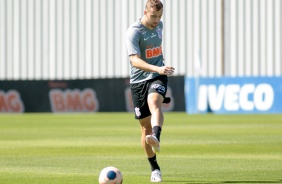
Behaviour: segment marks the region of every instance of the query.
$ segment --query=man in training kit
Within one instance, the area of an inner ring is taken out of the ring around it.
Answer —
[[[142,131],[141,140],[142,146],[145,151],[152,169],[151,178],[151,182],[161,182],[162,178],[161,171],[156,159],[156,152],[160,152],[160,136],[164,119],[164,118],[161,108],[163,103],[169,103],[170,98],[165,97],[167,89],[168,75],[172,75],[174,72],[174,68],[170,66],[165,66],[163,60],[164,60],[162,50],[162,34],[163,24],[161,20],[163,13],[163,3],[159,0],[147,0],[144,12],[143,17],[130,26],[127,31],[127,38],[126,43],[131,66],[130,84],[135,113],[135,118],[138,119],[141,126],[141,133]]]

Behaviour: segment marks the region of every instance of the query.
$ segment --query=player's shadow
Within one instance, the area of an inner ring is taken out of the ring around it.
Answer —
[[[163,183],[181,183],[183,182],[183,184],[233,184],[231,183],[238,184],[248,183],[255,184],[265,183],[266,184],[271,183],[269,184],[273,183],[277,183],[282,184],[282,180],[265,181],[252,181],[248,180],[248,181],[163,181]]]

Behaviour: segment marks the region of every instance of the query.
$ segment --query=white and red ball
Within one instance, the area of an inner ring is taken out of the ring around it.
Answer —
[[[106,167],[100,172],[99,179],[99,184],[122,184],[123,178],[121,173],[119,169],[115,167],[111,166],[107,167]]]

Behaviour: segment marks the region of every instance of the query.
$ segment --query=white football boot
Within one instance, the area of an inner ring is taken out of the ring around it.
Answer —
[[[151,182],[162,182],[162,175],[160,170],[157,169],[153,171],[151,175]]]
[[[147,135],[146,138],[146,143],[150,145],[151,146],[154,153],[159,152],[160,152],[160,145],[158,140],[155,136],[151,135]]]

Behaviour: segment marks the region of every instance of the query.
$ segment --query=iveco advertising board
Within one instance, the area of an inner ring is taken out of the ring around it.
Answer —
[[[208,78],[190,78],[186,77],[185,82],[186,112],[190,114],[197,113],[206,113],[210,112],[215,113],[229,114],[248,113],[282,113],[282,77],[230,77]]]

